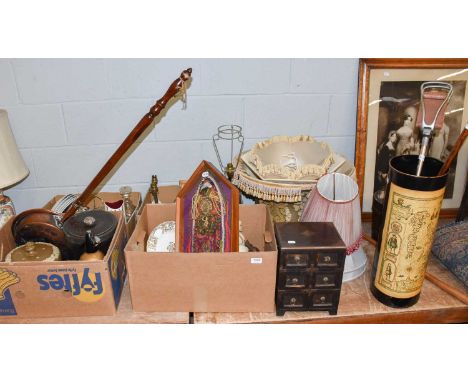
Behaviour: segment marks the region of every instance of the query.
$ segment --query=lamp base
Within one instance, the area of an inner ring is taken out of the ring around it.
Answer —
[[[367,263],[367,257],[364,251],[360,245],[359,249],[354,252],[350,255],[346,256],[343,277],[343,282],[347,282],[355,279],[361,276],[365,272]]]
[[[12,201],[8,196],[4,195],[2,191],[0,191],[0,228],[13,216],[15,215],[15,211],[14,206]]]

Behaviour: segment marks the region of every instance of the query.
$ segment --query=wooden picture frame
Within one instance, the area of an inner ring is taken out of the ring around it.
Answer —
[[[407,118],[415,121],[414,112],[419,106],[419,87],[422,82],[431,81],[446,81],[454,84],[454,94],[449,103],[446,113],[446,123],[449,131],[440,160],[444,160],[445,156],[468,120],[468,59],[439,59],[429,58],[425,59],[381,58],[362,58],[359,64],[359,79],[355,159],[356,175],[359,186],[363,219],[368,220],[371,214],[373,196],[380,174],[377,150],[394,135],[398,138],[398,120]],[[446,198],[442,206],[441,217],[455,217],[462,198],[467,175],[468,147],[466,142],[459,153],[457,162],[453,164],[449,173],[450,177],[447,184]]]
[[[202,161],[189,179],[185,182],[176,199],[176,247],[178,252],[239,252],[239,191],[214,165],[207,161]]]

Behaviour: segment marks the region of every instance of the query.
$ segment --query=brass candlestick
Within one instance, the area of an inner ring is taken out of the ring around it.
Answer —
[[[157,204],[159,203],[158,196],[159,189],[158,188],[158,180],[157,175],[152,175],[152,178],[150,187],[149,191],[152,195],[154,203]]]

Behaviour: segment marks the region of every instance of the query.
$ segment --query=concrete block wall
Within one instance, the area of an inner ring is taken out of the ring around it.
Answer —
[[[253,146],[257,141],[276,135],[308,134],[330,143],[334,150],[352,160],[354,153],[358,66],[358,59],[0,59],[0,107],[7,110],[14,135],[31,173],[27,179],[5,192],[13,198],[18,212],[43,205],[54,195],[72,192],[81,192],[139,120],[164,93],[170,83],[187,67],[193,67],[193,80],[188,92],[187,110],[182,110],[182,103],[178,102],[164,112],[162,118],[133,148],[127,159],[107,181],[103,190],[116,191],[122,185],[130,185],[137,191],[146,192],[152,174],[157,173],[161,184],[176,184],[179,179],[186,179],[203,158],[217,164],[211,138],[219,125],[233,123],[243,126],[246,148]]]

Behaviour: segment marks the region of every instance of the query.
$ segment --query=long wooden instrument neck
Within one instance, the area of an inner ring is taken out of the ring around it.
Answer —
[[[190,79],[192,71],[192,69],[188,68],[181,73],[180,77],[175,80],[168,89],[163,97],[157,101],[143,117],[122,143],[97,174],[83,192],[65,214],[62,219],[63,222],[73,215],[80,206],[84,206],[88,203],[96,189],[99,185],[110,172],[131,146],[143,133],[146,129],[160,113],[164,109],[167,104],[179,91],[183,87],[184,83]]]

